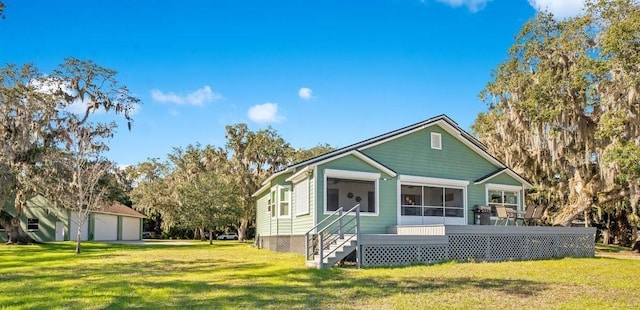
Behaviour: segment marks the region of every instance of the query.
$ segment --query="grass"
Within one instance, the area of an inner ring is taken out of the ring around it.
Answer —
[[[195,242],[184,245],[138,245],[83,243],[83,254],[73,255],[74,244],[70,242],[23,246],[0,246],[0,309],[115,309],[128,308],[151,309],[380,309],[457,309],[461,308],[524,309],[640,309],[639,259],[601,258],[570,258],[554,260],[490,263],[446,263],[437,265],[363,269],[337,268],[318,270],[305,267],[302,256],[255,249],[251,245],[228,241],[209,246],[206,242]]]

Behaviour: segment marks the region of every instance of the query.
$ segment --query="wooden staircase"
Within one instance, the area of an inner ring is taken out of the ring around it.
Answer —
[[[314,254],[312,260],[307,260],[306,265],[310,267],[314,267],[319,269],[325,267],[329,267],[333,266],[342,260],[355,251],[357,251],[358,242],[357,241],[357,236],[352,235],[347,239],[336,239],[336,243],[330,244],[328,248],[324,252],[324,257],[321,265],[320,262],[320,254]]]
[[[331,214],[306,233],[305,245],[306,265],[320,269],[333,266],[355,251],[357,267],[360,267],[359,250],[359,244],[360,206],[359,204],[345,212],[340,208]]]

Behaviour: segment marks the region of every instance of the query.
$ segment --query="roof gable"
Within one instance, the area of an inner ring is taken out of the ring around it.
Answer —
[[[471,135],[459,127],[457,123],[444,114],[386,133],[371,138],[330,152],[289,166],[283,170],[276,172],[265,181],[263,185],[268,183],[275,177],[284,173],[296,173],[300,170],[309,167],[313,167],[344,156],[357,154],[367,157],[367,161],[373,161],[381,170],[386,169],[391,170],[395,176],[396,172],[362,153],[363,151],[399,138],[433,126],[437,126],[465,145],[474,152],[487,161],[500,169],[506,169],[506,173],[523,183],[526,187],[531,187],[530,183],[509,168],[492,155],[488,153],[486,147]]]

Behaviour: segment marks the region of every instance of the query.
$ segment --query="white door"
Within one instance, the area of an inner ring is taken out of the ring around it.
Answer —
[[[63,222],[58,221],[56,222],[55,235],[55,241],[64,241],[64,230],[65,226]]]
[[[94,218],[94,240],[99,241],[110,241],[117,240],[117,231],[118,223],[117,216],[113,215],[95,213]]]
[[[140,225],[141,221],[139,218],[129,217],[122,217],[122,240],[140,240],[141,238],[140,233],[141,235],[141,229]]]
[[[71,222],[69,234],[70,238],[70,240],[77,240],[77,232],[79,220],[79,217],[77,212],[73,212],[71,215]],[[87,217],[82,225],[81,232],[81,240],[84,241],[88,240],[88,219]]]

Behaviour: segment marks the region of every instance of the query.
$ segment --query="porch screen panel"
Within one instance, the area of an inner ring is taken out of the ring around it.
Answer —
[[[445,216],[450,217],[464,217],[464,207],[463,190],[454,188],[444,188],[445,206]]]
[[[406,216],[422,216],[422,186],[401,185],[401,200],[402,198],[401,207],[401,215]]]
[[[306,179],[294,185],[295,205],[296,215],[301,215],[309,213],[309,181]]]
[[[327,178],[327,187],[326,191],[327,211],[332,212],[338,210],[341,206],[345,211],[354,207],[355,205],[360,204],[362,213],[376,213],[375,192],[375,181],[339,178]]]
[[[444,206],[443,187],[434,187],[426,186],[423,187],[424,193],[424,201],[425,199],[424,208],[424,216],[437,216],[441,217],[444,216]]]

